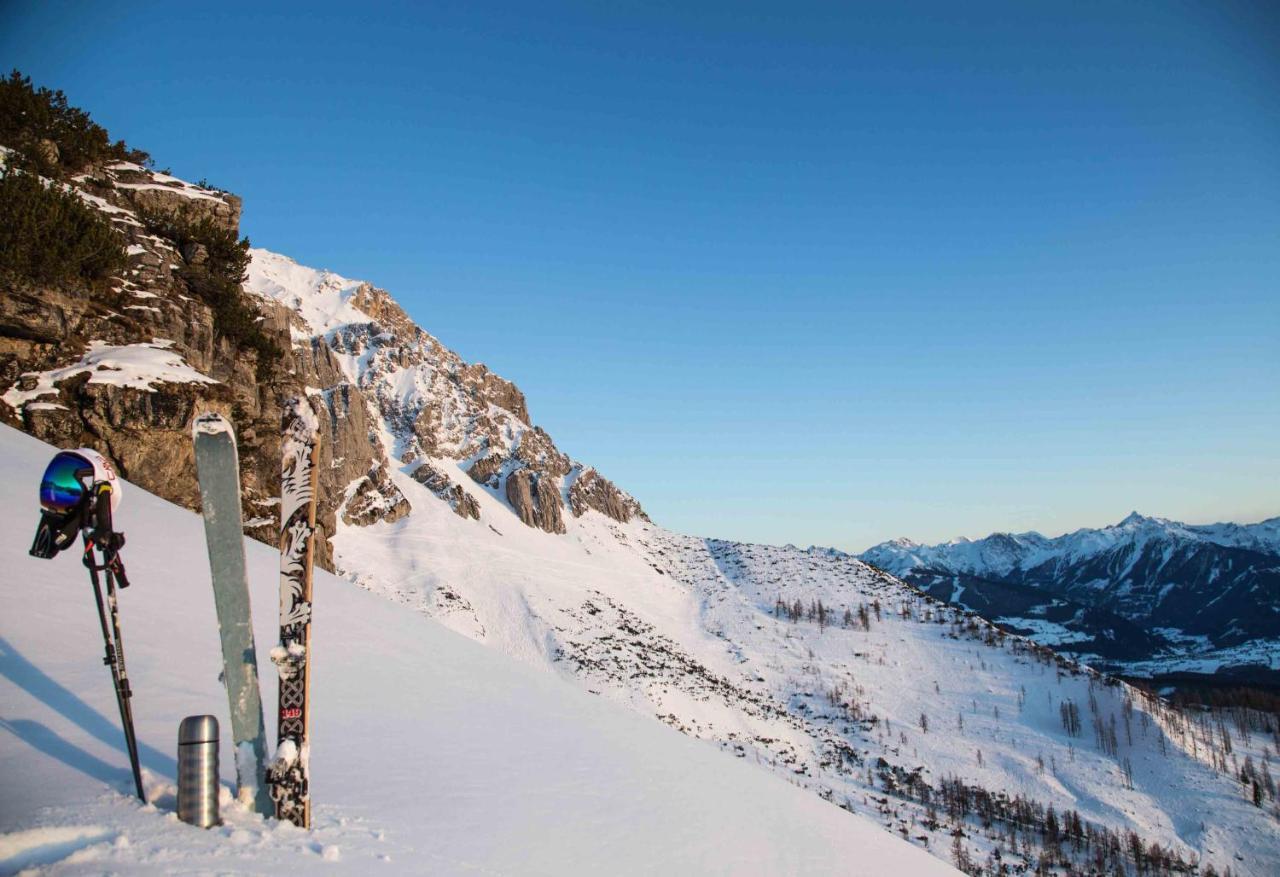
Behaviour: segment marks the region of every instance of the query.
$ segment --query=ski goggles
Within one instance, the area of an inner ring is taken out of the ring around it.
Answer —
[[[94,470],[94,464],[76,452],[62,451],[55,456],[46,469],[40,485],[40,503],[44,509],[60,514],[65,514],[74,510],[80,506],[88,490],[84,480],[86,476],[92,481]]]

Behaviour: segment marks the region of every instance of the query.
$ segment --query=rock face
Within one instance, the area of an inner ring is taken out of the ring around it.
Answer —
[[[445,473],[428,463],[422,463],[412,473],[413,478],[428,487],[436,496],[450,504],[456,514],[461,517],[477,520],[481,519],[479,503],[459,485],[452,482]]]
[[[575,470],[576,475],[568,492],[570,507],[575,517],[580,517],[589,510],[593,509],[619,522],[625,522],[635,517],[648,520],[638,502],[629,495],[617,488],[613,483],[599,475],[593,468]]]
[[[276,500],[279,490],[279,426],[281,401],[315,387],[328,388],[310,399],[327,428],[322,443],[318,527],[326,538],[335,532],[340,505],[344,522],[359,524],[396,519],[410,508],[387,474],[384,452],[367,418],[368,403],[357,388],[348,384],[332,351],[325,344],[293,346],[294,311],[273,302],[254,299],[263,315],[262,328],[287,355],[263,371],[252,351],[241,349],[220,334],[211,309],[187,288],[180,269],[208,258],[202,244],[181,247],[146,224],[146,213],[178,213],[236,230],[242,206],[234,195],[201,188],[127,162],[88,168],[71,180],[71,189],[109,218],[128,244],[129,266],[110,288],[60,289],[7,284],[0,295],[0,420],[59,446],[92,446],[110,457],[127,479],[189,509],[200,507],[190,437],[191,422],[200,412],[217,411],[235,423],[240,456],[246,532],[271,544],[277,540]],[[317,540],[317,563],[331,569],[328,539]]]
[[[480,518],[480,505],[463,485],[463,476],[507,505],[523,524],[554,534],[566,533],[565,508],[569,506],[576,518],[593,510],[622,523],[644,514],[636,501],[593,470],[562,453],[544,430],[530,422],[526,399],[517,387],[480,364],[467,363],[414,323],[387,293],[368,284],[304,266],[266,250],[255,250],[245,286],[267,306],[286,307],[295,347],[326,396],[359,393],[367,406],[369,442],[375,446],[376,458],[417,479],[462,517]],[[384,499],[369,506],[386,512],[379,521],[396,515],[392,481],[373,479]]]
[[[566,530],[560,511],[561,506],[559,492],[548,474],[525,468],[511,472],[506,481],[506,496],[520,520],[527,525],[540,528],[550,533],[564,534]]]
[[[260,327],[284,354],[267,364],[223,336],[212,311],[187,284],[185,269],[207,264],[210,254],[204,244],[167,237],[156,217],[176,215],[238,233],[241,199],[127,162],[88,167],[69,181],[72,190],[111,221],[127,240],[129,265],[108,289],[58,289],[8,284],[0,297],[0,420],[60,446],[92,446],[105,453],[134,483],[191,509],[199,506],[190,437],[192,419],[207,410],[231,418],[238,433],[246,531],[269,544],[277,539],[280,410],[283,400],[304,394],[322,422],[319,487],[317,563],[333,568],[328,538],[341,526],[360,527],[399,520],[413,509],[396,482],[396,470],[412,476],[464,518],[480,520],[481,504],[464,484],[470,482],[506,504],[522,523],[554,535],[566,533],[565,507],[577,518],[593,510],[622,523],[645,515],[636,501],[593,470],[560,452],[547,432],[532,424],[524,394],[480,363],[467,363],[417,326],[388,293],[369,284],[310,269],[268,251],[254,250],[244,295],[261,313]]]
[[[412,510],[409,503],[391,481],[384,467],[375,464],[365,476],[355,482],[350,491],[350,496],[341,509],[341,520],[348,525],[365,526],[381,521],[393,522],[407,515]]]

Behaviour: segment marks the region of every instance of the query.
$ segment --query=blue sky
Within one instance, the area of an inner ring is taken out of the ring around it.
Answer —
[[[104,125],[183,177],[206,179],[245,196],[243,230],[257,245],[388,288],[429,332],[521,385],[534,417],[565,448],[637,494],[656,521],[686,533],[859,549],[899,534],[926,541],[1034,528],[1050,533],[1116,521],[1130,510],[1197,521],[1280,515],[1280,14],[1271,3],[995,4],[384,4],[365,12],[348,3],[186,5],[9,2],[0,11],[0,62],[64,91]]]

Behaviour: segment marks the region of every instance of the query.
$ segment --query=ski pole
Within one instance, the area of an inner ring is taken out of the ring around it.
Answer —
[[[116,585],[124,589],[130,585],[118,552],[125,542],[124,535],[114,531],[113,514],[121,499],[119,481],[114,465],[91,447],[59,452],[47,466],[40,484],[41,518],[29,553],[36,558],[49,559],[73,545],[78,530],[83,540],[82,562],[88,570],[94,594],[105,649],[104,662],[111,671],[137,795],[145,803],[131,703],[132,693],[126,671]],[[95,551],[102,551],[102,563],[98,562]],[[105,600],[100,573],[105,575]]]
[[[95,543],[86,528],[83,535],[85,547],[84,563],[89,572],[104,641],[105,651],[104,663],[111,671],[137,795],[145,804],[146,800],[142,782],[131,705],[132,692],[128,680],[124,660],[123,647],[115,585],[112,570],[113,565],[123,572],[123,567],[113,550],[109,561],[105,556],[103,565],[98,565],[94,556]],[[106,577],[107,602],[110,608],[111,621],[109,626],[102,591],[102,584],[97,574],[101,569]]]

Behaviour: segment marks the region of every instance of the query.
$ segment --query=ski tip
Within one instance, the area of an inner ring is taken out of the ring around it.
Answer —
[[[320,426],[319,421],[308,399],[301,397],[296,397],[284,402],[283,409],[284,432],[300,439],[309,439],[317,434]]]
[[[192,428],[193,437],[200,435],[234,434],[233,426],[227,418],[215,412],[207,412],[197,416],[193,421]]]

